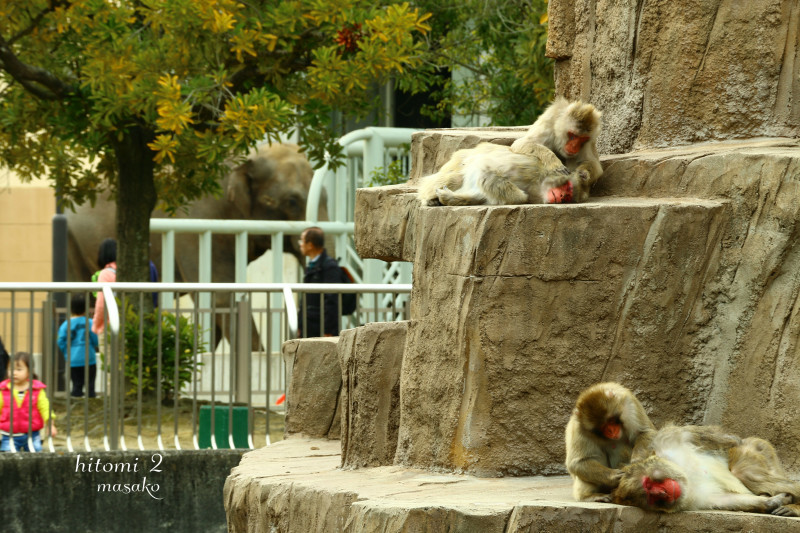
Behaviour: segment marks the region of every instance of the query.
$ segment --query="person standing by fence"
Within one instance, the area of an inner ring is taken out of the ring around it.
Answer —
[[[6,372],[7,368],[10,360],[9,355],[4,345],[3,346],[2,338],[0,338],[0,381],[7,379]]]
[[[340,328],[340,320],[338,300],[338,293],[329,293],[324,295],[324,302],[321,307],[321,293],[306,293],[302,299],[298,315],[299,337],[335,336],[339,334]],[[305,283],[343,283],[341,268],[336,260],[328,256],[324,247],[324,231],[318,227],[310,227],[302,232],[299,242],[300,250],[303,255],[309,258],[303,281]],[[321,323],[324,308],[324,329]]]
[[[108,238],[102,241],[98,251],[98,264],[102,270],[98,273],[96,281],[101,282],[116,282],[116,268],[117,244],[115,239]],[[102,291],[98,291],[95,306],[95,310],[92,325],[92,331],[99,335],[103,333],[105,324],[104,309],[104,296]]]
[[[99,348],[97,334],[91,331],[93,321],[85,316],[86,308],[84,295],[74,294],[71,298],[70,306],[71,310],[71,318],[60,325],[57,339],[58,345],[69,365],[72,384],[71,396],[76,397],[83,396],[84,383],[87,378],[87,370],[86,359],[88,355],[88,374],[87,393],[90,398],[95,397],[96,361],[96,353]]]

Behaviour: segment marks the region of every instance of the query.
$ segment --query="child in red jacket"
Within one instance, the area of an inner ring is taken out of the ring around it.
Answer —
[[[11,451],[9,436],[13,436],[14,449],[24,451],[42,451],[41,439],[39,431],[48,423],[51,435],[55,436],[57,431],[50,417],[49,406],[49,401],[44,390],[46,386],[35,378],[32,368],[31,355],[25,352],[17,352],[9,362],[8,375],[10,379],[0,382],[0,433],[2,437],[0,444],[0,451]],[[29,449],[28,432],[31,431],[31,443],[33,450]],[[11,379],[13,379],[13,393],[15,397],[12,401]],[[30,379],[32,374],[35,379]]]

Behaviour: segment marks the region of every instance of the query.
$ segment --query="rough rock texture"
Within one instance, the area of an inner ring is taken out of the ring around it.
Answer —
[[[410,187],[358,191],[357,212],[361,224],[382,228],[358,239],[358,254],[415,261],[415,278],[401,396],[427,399],[402,403],[398,461],[404,464],[487,475],[562,471],[564,429],[574,399],[585,385],[602,380],[618,380],[635,390],[656,422],[721,423],[741,436],[757,435],[773,441],[791,472],[800,472],[800,430],[795,409],[800,403],[800,300],[800,141],[775,139],[766,141],[702,144],[677,149],[645,151],[605,158],[606,171],[588,204],[551,206],[419,208]],[[380,211],[366,212],[364,206],[381,205]]]
[[[675,335],[669,361],[683,361],[693,369],[687,376],[673,378],[672,383],[686,382],[686,398],[674,393],[659,392],[653,406],[686,422],[720,423],[740,435],[757,435],[775,443],[783,461],[796,474],[800,473],[800,426],[796,409],[800,402],[800,196],[800,140],[775,140],[759,142],[701,145],[674,150],[652,150],[607,158],[606,172],[596,192],[603,195],[646,196],[680,195],[722,199],[727,202],[730,217],[720,236],[716,252],[705,259],[714,275],[704,280],[686,324]],[[632,378],[645,368],[625,369],[621,360],[609,366],[609,372]]]
[[[327,337],[323,338],[297,339],[285,342],[282,347],[282,354],[287,366],[287,383],[285,431],[287,436],[298,434],[313,437],[339,438],[341,425],[340,418],[339,400],[342,382],[337,352],[338,337]]]
[[[228,533],[394,533],[441,532],[476,533],[533,533],[594,532],[639,533],[645,531],[677,531],[689,533],[716,533],[722,531],[760,531],[774,533],[790,533],[800,531],[800,519],[731,512],[693,512],[669,514],[647,513],[637,508],[606,504],[574,502],[570,493],[571,481],[565,476],[486,479],[450,474],[435,474],[421,470],[392,467],[346,470],[339,470],[338,442],[295,438],[248,453],[226,480],[223,497],[228,519]]]
[[[451,154],[461,148],[471,148],[481,142],[491,142],[510,146],[513,142],[527,131],[527,127],[492,127],[490,128],[471,129],[463,128],[429,129],[412,135],[412,144],[411,155],[412,159],[410,180],[413,184],[418,177],[431,174],[449,160]],[[442,150],[443,144],[447,144],[447,150]]]
[[[764,136],[800,136],[800,3],[794,0],[650,0],[550,0],[547,55],[555,59],[556,94],[587,99],[604,111],[605,128],[598,144],[601,153],[621,153],[644,148],[672,146],[702,141],[736,139]]]
[[[674,336],[683,327],[710,267],[706,258],[713,254],[728,213],[722,202],[696,200],[602,198],[589,204],[450,208],[422,208],[417,219],[419,235],[425,235],[415,258],[412,317],[401,386],[401,425],[397,461],[408,465],[450,469],[488,476],[563,472],[563,430],[577,393],[603,376],[611,363],[633,370],[640,359],[655,361],[671,349]],[[640,375],[636,388],[652,389],[673,376],[676,368],[662,365]],[[605,231],[610,219],[618,226],[614,232]]]
[[[397,446],[397,430],[400,424],[400,370],[406,345],[406,333],[408,329],[408,321],[400,322],[375,322],[356,328],[342,331],[338,347],[339,353],[339,364],[342,370],[342,393],[341,397],[342,413],[341,433],[342,445],[342,468],[353,468],[388,465],[392,464]]]
[[[408,327],[408,321],[399,322],[374,323],[341,332],[338,353],[343,385],[341,397],[342,413],[341,422],[342,468],[372,467],[392,464],[395,455],[400,414],[399,400],[401,368]]]

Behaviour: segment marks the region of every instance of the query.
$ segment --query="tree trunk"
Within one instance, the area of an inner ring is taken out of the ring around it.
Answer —
[[[149,219],[156,205],[157,197],[154,179],[154,168],[153,153],[146,144],[155,138],[152,132],[140,126],[134,126],[125,130],[122,139],[115,142],[114,147],[118,168],[117,199],[117,281],[149,281]]]

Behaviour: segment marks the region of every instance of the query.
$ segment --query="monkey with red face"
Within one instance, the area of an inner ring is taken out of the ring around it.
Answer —
[[[525,135],[511,145],[511,152],[526,154],[536,145],[543,145],[556,154],[570,172],[585,170],[589,175],[588,186],[594,184],[603,173],[596,147],[596,140],[600,130],[602,114],[592,105],[581,101],[571,101],[559,96],[536,121]]]
[[[612,492],[612,503],[637,506],[647,510],[669,512],[710,509],[770,513],[786,516],[797,516],[797,506],[791,504],[800,494],[800,484],[787,479],[771,444],[761,439],[741,439],[714,426],[668,426],[658,431],[650,442],[638,447],[634,455],[641,458],[624,467],[618,487]]]
[[[622,475],[621,467],[629,462],[635,445],[643,446],[656,431],[640,402],[630,390],[617,383],[607,382],[593,385],[582,392],[579,396],[565,432],[566,450],[566,467],[573,480],[573,496],[580,501],[610,502],[610,491],[617,486]]]
[[[497,205],[510,204],[582,202],[589,198],[589,187],[597,180],[602,172],[594,145],[594,140],[599,132],[601,115],[592,105],[558,99],[536,122],[524,136],[513,143],[511,147],[489,143],[482,143],[473,148],[460,150],[454,153],[437,173],[424,177],[419,184],[418,197],[422,206],[449,205]]]

